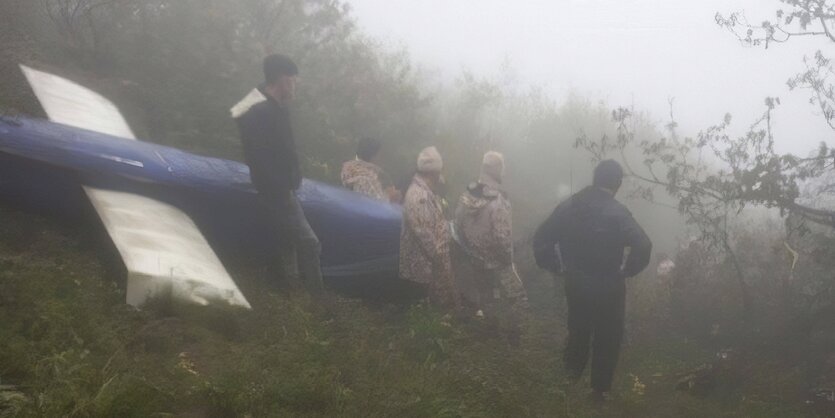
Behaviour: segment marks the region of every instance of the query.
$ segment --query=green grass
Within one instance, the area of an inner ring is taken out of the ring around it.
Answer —
[[[587,382],[565,387],[558,355],[564,331],[561,313],[541,302],[516,347],[482,322],[455,318],[421,304],[372,304],[331,293],[316,301],[303,294],[286,294],[264,285],[256,267],[236,266],[234,273],[255,309],[249,311],[177,305],[158,301],[140,312],[125,305],[120,275],[104,254],[105,243],[85,225],[65,226],[55,221],[0,207],[0,416],[65,416],[140,417],[155,416],[432,417],[583,416],[639,417],[804,416],[810,413],[790,388],[797,388],[796,376],[777,368],[766,368],[736,380],[702,399],[674,389],[677,376],[711,359],[714,353],[672,335],[657,339],[644,336],[626,345],[616,383],[616,400],[598,411],[585,401]]]

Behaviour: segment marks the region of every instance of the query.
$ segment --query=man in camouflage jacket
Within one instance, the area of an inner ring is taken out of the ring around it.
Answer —
[[[478,182],[470,184],[460,198],[456,209],[453,235],[460,250],[453,253],[462,253],[460,257],[456,256],[456,279],[460,290],[483,314],[504,316],[501,320],[519,321],[519,314],[527,307],[527,299],[523,285],[513,265],[513,252],[511,210],[511,204],[501,186],[504,169],[504,158],[500,153],[490,151],[484,155],[481,173]]]
[[[429,147],[421,152],[418,158],[418,170],[406,192],[403,208],[403,222],[400,243],[400,273],[402,278],[427,286],[430,302],[450,307],[458,307],[457,293],[454,288],[450,256],[450,233],[448,224],[443,214],[441,199],[434,190],[441,182],[442,158],[435,147]]]

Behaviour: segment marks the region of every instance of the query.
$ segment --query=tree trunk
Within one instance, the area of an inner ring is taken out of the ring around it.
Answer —
[[[751,318],[753,306],[753,302],[750,291],[746,282],[742,268],[728,240],[726,235],[722,239],[723,246],[728,255],[729,258],[734,266],[736,279],[739,286],[743,310],[744,319],[747,323]]]

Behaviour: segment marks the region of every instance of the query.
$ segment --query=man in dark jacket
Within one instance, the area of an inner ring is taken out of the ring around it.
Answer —
[[[536,261],[539,266],[565,278],[565,289],[568,305],[568,339],[564,354],[565,366],[571,378],[575,380],[581,376],[592,349],[591,374],[592,397],[597,401],[603,400],[610,389],[623,335],[625,307],[625,279],[637,275],[648,265],[652,243],[628,210],[614,198],[622,183],[623,173],[621,166],[613,160],[605,160],[595,168],[593,185],[584,189],[559,205],[545,222],[537,230],[534,239]]]
[[[295,194],[301,184],[302,178],[287,105],[294,97],[298,68],[289,57],[277,54],[264,58],[265,83],[248,96],[232,110],[240,131],[245,160],[250,169],[251,180],[258,193],[260,204],[282,242],[282,264],[289,280],[298,280],[300,275],[310,291],[320,291],[322,286],[322,275],[319,261],[321,249],[320,242],[308,222]]]

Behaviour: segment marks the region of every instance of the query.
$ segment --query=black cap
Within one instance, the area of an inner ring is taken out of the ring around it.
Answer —
[[[263,70],[266,84],[274,83],[280,76],[294,76],[298,74],[298,68],[291,58],[282,54],[273,54],[264,58],[263,65]]]
[[[365,137],[359,141],[357,149],[357,156],[361,159],[365,161],[369,161],[377,155],[381,148],[381,142],[373,138]]]
[[[620,164],[614,160],[604,160],[598,164],[594,171],[593,186],[600,187],[612,190],[617,190],[621,186],[624,175],[623,170]]]

